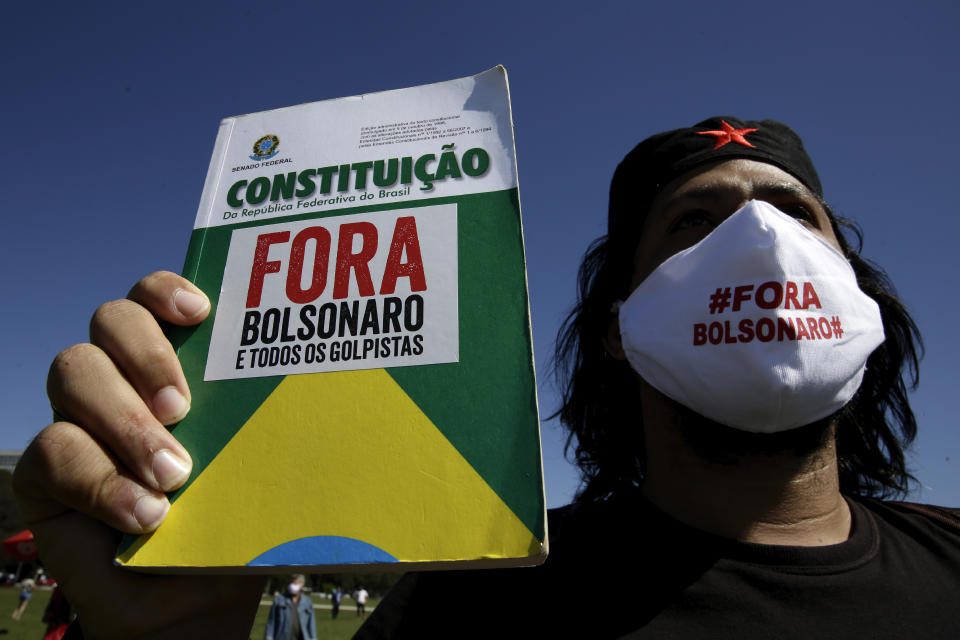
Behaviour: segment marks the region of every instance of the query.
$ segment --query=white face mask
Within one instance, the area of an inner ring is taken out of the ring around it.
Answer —
[[[878,305],[858,288],[853,270],[841,253],[793,219],[766,202],[751,200],[699,243],[667,259],[636,288],[619,310],[620,339],[629,362],[645,381],[669,397],[715,422],[748,431],[774,433],[806,425],[842,409],[861,385],[867,357],[885,340]]]
[[[297,595],[301,591],[302,585],[298,583],[290,583],[287,588],[290,595]]]

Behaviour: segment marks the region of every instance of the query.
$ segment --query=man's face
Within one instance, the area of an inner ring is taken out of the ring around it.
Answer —
[[[746,159],[733,159],[699,167],[669,183],[653,201],[636,251],[631,289],[635,288],[666,259],[702,240],[721,223],[751,200],[762,200],[793,217],[836,249],[841,249],[827,213],[816,196],[794,177],[773,165]],[[638,376],[641,386],[642,407],[651,409],[662,403],[665,417],[662,421],[667,431],[679,432],[687,445],[706,460],[723,464],[733,463],[746,454],[769,454],[789,450],[801,455],[820,449],[832,433],[830,417],[804,428],[774,435],[748,433],[718,424],[661,395]],[[660,450],[650,442],[651,433],[660,421],[652,419],[645,419],[648,451]],[[611,353],[621,359],[625,358],[619,339],[619,331],[614,327],[618,335]]]
[[[722,222],[750,200],[760,200],[770,203],[784,213],[795,218],[811,231],[839,250],[840,246],[827,214],[815,195],[794,177],[773,165],[747,159],[733,159],[699,167],[679,177],[667,185],[654,200],[645,221],[640,241],[635,254],[635,265],[631,291],[666,259],[700,241]]]

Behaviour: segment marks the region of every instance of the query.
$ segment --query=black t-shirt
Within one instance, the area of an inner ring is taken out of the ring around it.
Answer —
[[[854,524],[848,541],[825,547],[794,547],[740,543],[701,532],[675,521],[634,493],[599,503],[573,505],[549,512],[550,555],[544,566],[533,568],[408,574],[397,584],[359,632],[357,638],[451,637],[718,638],[960,638],[960,518],[956,511],[872,500],[849,499]]]
[[[289,614],[290,618],[290,640],[303,640],[303,635],[299,615],[299,597],[295,600],[291,595],[289,598],[289,606],[290,610]],[[300,597],[303,597],[301,593]]]

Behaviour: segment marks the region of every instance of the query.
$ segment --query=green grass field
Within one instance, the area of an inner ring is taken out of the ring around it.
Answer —
[[[19,589],[11,587],[0,587],[0,637],[4,640],[41,640],[47,626],[40,620],[51,595],[51,590],[35,590],[27,608],[19,621],[12,620],[11,616],[18,603]],[[355,605],[351,599],[345,597],[338,619],[333,620],[329,609],[321,608],[315,610],[318,640],[335,639],[350,639],[360,626],[361,620],[355,615]],[[262,640],[270,605],[262,605],[259,609],[250,636],[253,640]],[[313,596],[314,604],[329,604],[329,601]],[[377,601],[372,598],[367,605],[368,612],[372,610]],[[264,594],[263,601],[272,602],[272,596]]]
[[[0,587],[0,638],[12,640],[41,640],[47,627],[41,620],[51,594],[53,590],[45,590],[35,589],[27,607],[20,620],[13,620],[11,616],[19,601],[19,588],[9,587]]]

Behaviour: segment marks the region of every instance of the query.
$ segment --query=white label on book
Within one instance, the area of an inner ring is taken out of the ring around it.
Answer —
[[[203,379],[214,380],[458,362],[459,348],[457,205],[446,204],[322,218],[237,229],[232,235]]]

